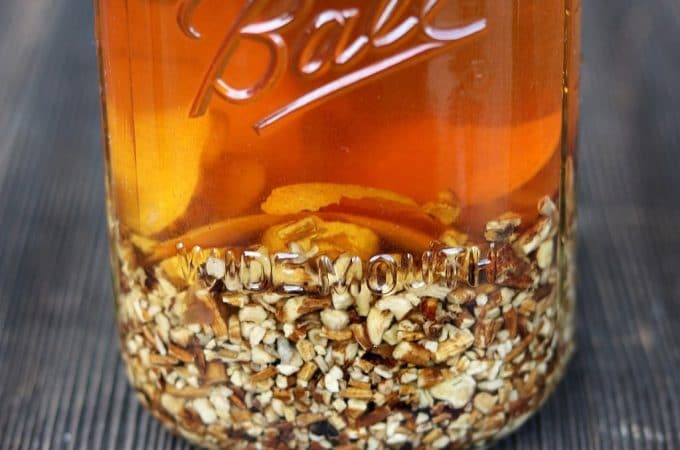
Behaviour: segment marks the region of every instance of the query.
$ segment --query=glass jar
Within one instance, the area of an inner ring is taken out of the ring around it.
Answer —
[[[121,348],[131,383],[143,403],[164,425],[197,444],[211,448],[461,448],[487,444],[512,432],[537,410],[560,379],[573,347],[573,164],[578,104],[579,0],[373,0],[95,0],[105,128],[109,223]]]

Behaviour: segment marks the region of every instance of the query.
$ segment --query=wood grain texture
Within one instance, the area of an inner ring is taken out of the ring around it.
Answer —
[[[104,196],[101,140],[91,3],[72,0],[1,0],[0,5],[0,449],[187,449],[186,443],[169,435],[139,406],[125,380],[115,336],[103,207]],[[567,376],[542,411],[519,432],[500,444],[499,449],[680,449],[680,175],[680,2],[676,0],[597,0],[584,3],[583,113],[580,155],[580,266],[578,349]]]

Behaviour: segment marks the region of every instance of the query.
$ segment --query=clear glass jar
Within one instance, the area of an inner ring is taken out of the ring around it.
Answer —
[[[462,448],[489,443],[515,430],[540,406],[562,375],[573,346],[573,164],[578,104],[579,0],[374,0],[95,0],[106,142],[108,203],[119,331],[130,381],[149,410],[169,428],[201,446],[213,448]]]

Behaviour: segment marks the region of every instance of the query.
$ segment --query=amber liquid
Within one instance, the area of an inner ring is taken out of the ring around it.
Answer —
[[[432,11],[425,11],[426,1],[282,0],[247,2],[243,0],[99,0],[98,9],[108,151],[109,189],[113,212],[122,226],[136,234],[159,240],[177,239],[208,226],[224,233],[207,244],[248,246],[259,242],[268,227],[314,215],[324,221],[354,223],[378,233],[384,248],[418,247],[450,228],[483,240],[483,223],[504,212],[521,213],[526,227],[536,215],[536,202],[544,195],[558,198],[562,152],[574,139],[563,139],[565,87],[565,3],[557,0],[504,1],[464,0],[435,2]],[[440,202],[462,210],[453,223],[443,222],[422,205]],[[282,187],[283,195],[271,197]]]

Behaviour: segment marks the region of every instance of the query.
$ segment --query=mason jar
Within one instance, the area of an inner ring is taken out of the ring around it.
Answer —
[[[144,406],[170,430],[205,448],[405,448],[464,448],[487,445],[515,430],[541,406],[563,374],[573,345],[573,291],[574,165],[578,97],[580,0],[95,0],[105,139],[107,198],[118,329],[129,379]]]

